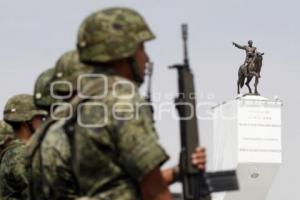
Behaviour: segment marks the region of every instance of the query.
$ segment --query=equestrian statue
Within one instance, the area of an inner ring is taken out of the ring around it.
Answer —
[[[257,88],[259,81],[262,64],[263,57],[264,53],[261,53],[257,51],[256,47],[253,46],[253,44],[252,40],[248,40],[248,47],[247,45],[243,46],[238,44],[234,42],[232,44],[236,47],[240,49],[245,50],[246,54],[246,58],[244,62],[239,68],[238,74],[237,89],[237,93],[240,94],[240,90],[244,85],[244,84],[248,87],[249,91],[249,94],[253,94],[251,88],[249,84],[253,78],[254,76],[255,78],[254,88],[255,87],[254,93],[255,95],[259,95]]]

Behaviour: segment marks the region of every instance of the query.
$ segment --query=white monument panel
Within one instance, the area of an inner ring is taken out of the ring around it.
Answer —
[[[223,103],[213,108],[214,114],[214,170],[237,169],[238,179],[239,177],[240,190],[236,192],[220,193],[214,196],[214,200],[264,200],[270,187],[282,160],[281,155],[281,112],[282,102],[277,100],[271,100],[263,97],[255,96],[245,96],[229,102]]]
[[[239,161],[242,162],[256,162],[277,163],[281,163],[281,103],[264,100],[255,100],[251,99],[252,98],[238,101],[238,111],[237,115],[238,127]]]

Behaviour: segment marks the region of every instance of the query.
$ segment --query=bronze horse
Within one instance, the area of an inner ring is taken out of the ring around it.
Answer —
[[[253,78],[254,77],[255,77],[255,81],[254,85],[255,89],[254,93],[255,95],[259,95],[257,88],[259,81],[261,68],[262,66],[262,62],[264,53],[262,53],[256,52],[252,62],[249,65],[249,71],[247,74],[247,69],[245,65],[243,63],[240,67],[238,73],[237,89],[237,93],[240,94],[240,87],[241,89],[244,85],[244,84],[248,87],[249,91],[249,94],[252,94],[252,90],[249,84]],[[246,82],[245,80],[246,78]]]

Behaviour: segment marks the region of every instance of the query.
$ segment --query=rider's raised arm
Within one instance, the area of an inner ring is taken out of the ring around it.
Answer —
[[[241,49],[245,50],[246,48],[246,46],[243,46],[238,44],[234,42],[233,41],[233,45],[238,48]]]

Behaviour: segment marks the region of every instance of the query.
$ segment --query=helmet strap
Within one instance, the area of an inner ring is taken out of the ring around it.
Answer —
[[[140,72],[139,68],[140,70],[140,68],[134,57],[130,57],[129,59],[128,57],[128,61],[130,68],[131,72],[133,76],[134,81],[138,83],[138,85],[141,85],[144,81],[143,77],[141,77]]]

